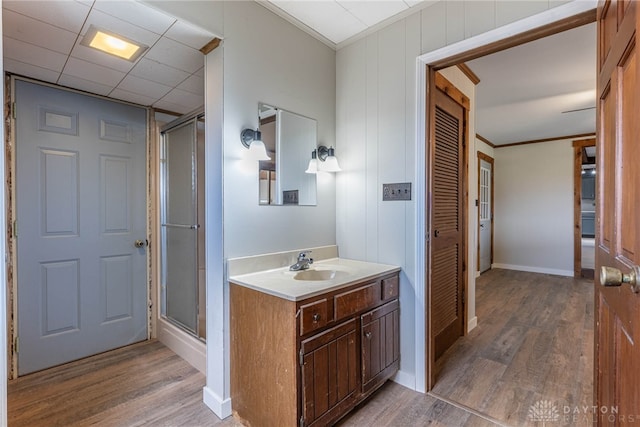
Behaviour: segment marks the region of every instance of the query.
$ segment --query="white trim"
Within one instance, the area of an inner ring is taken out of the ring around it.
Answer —
[[[8,353],[7,344],[7,291],[8,285],[6,275],[8,263],[6,248],[6,226],[0,227],[0,259],[4,260],[3,268],[0,268],[0,426],[7,426],[7,381],[8,375],[7,368],[8,362],[7,357]],[[0,185],[0,203],[2,207],[0,210],[0,224],[6,224],[6,202],[5,185]],[[5,173],[5,149],[0,150],[0,175],[4,181]],[[4,90],[4,80],[3,78],[0,87],[0,99],[4,101],[5,97]],[[2,40],[0,36],[0,69],[3,69]],[[4,140],[5,133],[4,126],[4,119],[0,123],[0,134]],[[2,8],[0,8],[0,34],[2,34]]]
[[[467,332],[469,332],[473,330],[478,324],[478,320],[477,316],[475,316],[469,320],[468,323],[467,328]]]
[[[405,371],[399,370],[391,380],[396,383],[413,390],[415,388],[416,380],[416,376],[412,374]]]
[[[535,15],[524,18],[520,20],[469,38],[424,54],[418,57],[419,61],[426,65],[478,48],[516,36],[524,33],[580,14],[595,9],[597,5],[596,0],[575,0],[568,3],[558,6]]]
[[[228,285],[225,279],[224,261],[223,194],[223,117],[224,113],[223,62],[224,40],[220,46],[205,56],[205,183],[206,187],[205,202],[205,222],[207,226],[205,231],[206,277],[206,355],[206,385],[203,391],[203,400],[221,420],[231,414],[230,385]]]
[[[416,362],[416,391],[424,392],[426,388],[425,368],[426,364],[425,343],[426,338],[425,321],[426,306],[424,308],[426,286],[425,279],[425,250],[426,246],[425,229],[425,183],[426,171],[424,145],[425,137],[426,83],[425,67],[430,64],[496,42],[507,39],[537,28],[595,9],[597,0],[575,0],[543,12],[452,44],[421,55],[417,58],[416,65],[417,72],[416,79],[417,97],[416,120],[416,157],[417,161],[416,174],[416,236],[416,268],[415,272],[416,282],[415,322]]]
[[[492,264],[492,268],[496,268],[503,269],[512,270],[529,272],[546,274],[557,275],[561,276],[574,277],[574,270],[567,270],[548,268],[543,267],[527,266],[509,264],[495,263]]]
[[[202,373],[206,375],[206,344],[202,341],[190,335],[181,329],[167,321],[167,320],[161,317],[157,321],[157,339],[174,352]]]
[[[425,125],[426,99],[425,95],[426,81],[425,64],[418,58],[416,62],[416,76],[419,92],[416,98],[416,151],[415,155],[416,163],[415,193],[416,199],[415,207],[416,227],[416,236],[415,285],[415,374],[416,378],[415,385],[415,390],[422,393],[426,392],[425,354],[426,350],[425,341],[427,335],[426,330],[425,284],[426,234],[425,226],[426,222],[425,211],[426,178],[425,155]]]
[[[221,399],[218,395],[214,393],[212,389],[206,386],[203,389],[203,402],[221,419],[223,419],[231,415],[232,415],[231,402],[230,398],[225,399]]]

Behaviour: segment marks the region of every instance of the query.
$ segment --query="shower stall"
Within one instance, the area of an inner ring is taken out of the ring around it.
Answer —
[[[160,172],[161,278],[161,315],[170,322],[203,341],[206,336],[205,323],[205,261],[204,238],[205,234],[204,213],[204,113],[197,113],[182,117],[161,128]]]

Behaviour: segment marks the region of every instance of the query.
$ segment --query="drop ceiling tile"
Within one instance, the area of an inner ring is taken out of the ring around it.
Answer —
[[[122,20],[100,11],[93,9],[90,13],[85,24],[82,29],[82,36],[87,32],[91,25],[125,37],[135,42],[143,44],[150,47],[156,43],[160,37],[160,35]]]
[[[357,18],[368,26],[372,26],[380,22],[409,8],[408,5],[401,1],[338,1],[338,3],[350,12]]]
[[[189,73],[160,63],[143,57],[138,62],[129,74],[159,83],[174,87],[182,82],[189,77]]]
[[[169,38],[198,50],[211,41],[215,36],[215,35],[207,31],[183,21],[177,21],[164,35]]]
[[[66,74],[63,74],[60,78],[58,82],[60,85],[100,95],[107,96],[114,87],[106,85],[101,84],[78,77]]]
[[[200,95],[204,93],[204,77],[194,74],[180,84],[177,88],[185,91]]]
[[[164,37],[146,53],[145,58],[153,60],[163,63],[170,66],[187,72],[191,74],[201,68],[204,63],[204,56],[199,51],[170,39]]]
[[[117,88],[109,94],[110,97],[124,101],[130,102],[144,106],[149,106],[156,102],[158,98],[154,98],[130,92]]]
[[[178,105],[183,106],[185,110],[178,111],[182,113],[190,111],[202,106],[204,103],[204,93],[198,95],[179,89],[173,89],[159,101],[154,106],[160,103],[164,105]]]
[[[426,0],[404,0],[404,4],[405,2],[409,7],[413,7],[419,4],[424,2]],[[428,2],[432,4],[437,2],[437,0],[435,1],[430,1]]]
[[[95,64],[75,58],[70,58],[63,70],[63,74],[76,77],[103,85],[109,86],[113,88],[124,78],[125,73],[121,72]]]
[[[3,54],[5,59],[9,58],[18,61],[54,71],[58,74],[61,72],[68,57],[60,53],[7,37],[3,38]]]
[[[118,88],[130,92],[148,96],[156,99],[160,99],[172,90],[172,87],[168,86],[138,77],[130,75],[127,75],[117,87]]]
[[[81,44],[81,38],[79,38],[71,53],[72,57],[126,73],[130,71],[134,67],[135,63],[117,57]]]
[[[94,4],[93,8],[99,10],[117,18],[158,34],[163,34],[176,20],[176,19],[144,4],[139,2],[129,1],[97,0]]]
[[[38,20],[75,33],[79,32],[90,10],[89,6],[73,1],[2,1],[3,8],[28,16]]]
[[[366,25],[355,17],[336,2],[322,1],[308,1],[278,0],[271,2],[292,16],[303,22],[308,26],[326,37],[335,43],[338,43],[366,29]]]
[[[163,100],[161,100],[156,102],[151,106],[155,108],[168,111],[180,114],[180,115],[185,114],[196,109],[198,107],[193,107],[185,106],[168,102]]]
[[[9,10],[3,10],[3,27],[2,31],[3,35],[61,53],[68,54],[71,50],[77,37],[75,33],[68,31]]]
[[[16,74],[52,83],[56,83],[60,73],[55,71],[40,67],[31,64],[25,63],[4,57],[3,62],[4,70]]]

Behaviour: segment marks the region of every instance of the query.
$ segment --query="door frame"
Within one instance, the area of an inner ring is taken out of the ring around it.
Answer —
[[[154,133],[151,128],[150,109],[139,105],[49,83],[17,75],[7,73],[6,77],[7,101],[11,107],[12,113],[9,121],[5,122],[6,129],[5,146],[6,163],[5,164],[7,180],[6,188],[7,202],[5,210],[8,226],[6,240],[7,261],[5,273],[7,278],[6,282],[7,296],[7,344],[12,343],[7,350],[7,357],[9,358],[8,375],[9,380],[18,378],[18,356],[17,352],[18,316],[17,291],[18,291],[17,266],[19,261],[17,257],[16,224],[16,179],[17,165],[16,160],[15,109],[16,96],[15,89],[17,80],[19,80],[108,101],[132,106],[144,109],[146,113],[145,168],[145,219],[146,227],[145,231],[148,241],[153,242],[154,233],[151,226],[152,210],[151,206],[155,203],[155,197],[151,190],[153,187],[150,161],[152,160],[150,138]],[[156,278],[151,267],[153,247],[149,244],[146,248],[146,257],[145,266],[146,300],[154,299],[151,304],[146,304],[147,314],[147,340],[151,338],[153,333],[152,308],[156,306],[154,294],[152,290],[156,285]]]
[[[432,93],[428,77],[432,70],[437,70],[516,46],[596,21],[596,3],[573,1],[543,12],[419,56],[416,61],[417,115],[417,130],[416,153],[418,161],[416,181],[416,203],[417,209],[416,222],[417,236],[423,235],[425,239],[417,239],[416,252],[416,390],[426,392],[433,388],[435,371],[434,349],[432,345],[430,310],[431,301],[427,267],[429,257],[427,239],[429,235],[428,212],[430,203],[426,196],[426,190],[429,186],[427,170],[428,164],[428,136],[432,126],[428,100]],[[469,279],[475,281],[475,268],[467,267],[467,275],[471,271],[474,277]]]
[[[577,140],[573,141],[574,159],[574,247],[574,277],[579,278],[583,277],[582,270],[582,229],[581,206],[582,182],[581,178],[582,164],[582,152],[585,147],[596,146],[596,138],[592,138]]]
[[[481,160],[485,161],[491,165],[490,184],[490,216],[491,214],[490,223],[491,228],[490,235],[490,270],[493,263],[494,245],[494,179],[495,163],[494,158],[481,151],[477,151],[477,198],[478,196],[477,211],[477,255],[476,272],[479,273],[480,263],[480,180]]]

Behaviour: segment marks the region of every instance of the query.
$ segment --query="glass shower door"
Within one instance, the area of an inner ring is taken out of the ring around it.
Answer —
[[[198,121],[194,119],[162,132],[161,169],[161,183],[162,287],[162,313],[168,319],[186,329],[194,335],[198,335],[198,228],[198,161],[197,151]]]

